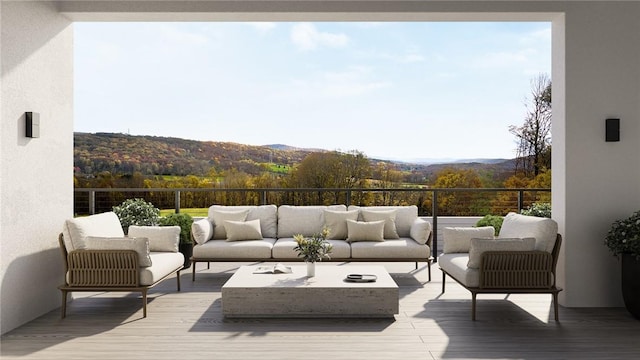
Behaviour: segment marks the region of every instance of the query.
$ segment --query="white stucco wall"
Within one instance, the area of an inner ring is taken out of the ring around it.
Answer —
[[[564,238],[558,281],[565,289],[560,295],[563,306],[621,306],[619,265],[603,244],[603,239],[612,221],[640,208],[640,20],[640,1],[578,1],[388,1],[300,1],[292,13],[291,3],[274,1],[188,2],[186,11],[174,12],[185,7],[175,1],[133,2],[90,1],[58,2],[58,9],[74,20],[247,20],[420,20],[536,19],[553,20],[553,92],[554,100],[553,157],[553,212]],[[55,286],[63,280],[56,238],[64,219],[72,215],[72,82],[72,31],[69,22],[47,3],[2,1],[0,10],[2,79],[0,150],[1,162],[0,181],[1,311],[2,333],[60,305],[60,298]],[[24,138],[24,111],[41,112],[41,138],[31,140]],[[604,140],[604,120],[608,117],[619,117],[621,121],[621,142],[608,144]]]
[[[0,173],[0,259],[0,317],[2,333],[60,306],[60,294],[56,287],[63,282],[61,256],[56,237],[60,230],[64,219],[72,215],[72,154],[73,84],[72,27],[67,19],[60,15],[50,3],[1,1],[1,72]],[[40,138],[30,139],[25,137],[25,111],[39,112],[41,117]]]

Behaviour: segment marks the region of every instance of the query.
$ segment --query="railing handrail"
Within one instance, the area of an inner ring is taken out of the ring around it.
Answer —
[[[261,204],[266,205],[267,201],[267,193],[274,192],[344,192],[346,196],[346,206],[351,205],[352,193],[363,192],[421,192],[430,193],[432,197],[432,225],[433,229],[432,246],[433,257],[437,260],[438,230],[438,197],[439,193],[463,192],[471,193],[492,192],[517,192],[517,207],[519,212],[524,208],[524,192],[551,192],[550,188],[441,188],[419,187],[385,188],[257,188],[75,188],[74,192],[84,192],[89,194],[89,214],[95,214],[95,192],[174,192],[175,213],[180,213],[180,203],[181,193],[186,192],[257,192],[261,194],[260,199]]]

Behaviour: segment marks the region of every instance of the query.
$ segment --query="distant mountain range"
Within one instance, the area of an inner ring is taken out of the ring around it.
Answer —
[[[168,137],[146,136],[136,136],[118,133],[84,133],[76,132],[74,136],[74,164],[76,173],[85,174],[95,174],[105,171],[113,173],[128,174],[139,172],[145,175],[206,175],[212,167],[219,171],[225,171],[233,168],[251,174],[257,175],[269,168],[268,164],[291,166],[301,162],[309,153],[327,151],[323,149],[311,149],[294,147],[283,144],[273,144],[257,146],[226,142],[200,141]],[[463,169],[470,169],[490,173],[495,178],[504,178],[513,174],[515,161],[503,159],[459,159],[447,161],[440,159],[413,159],[409,161],[370,159],[373,164],[384,162],[395,164],[399,170],[408,171],[421,178],[430,178],[438,171],[448,166]]]

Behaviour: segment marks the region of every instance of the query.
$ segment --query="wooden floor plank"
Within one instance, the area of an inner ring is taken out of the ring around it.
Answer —
[[[237,267],[244,264],[212,264],[210,271],[199,267],[196,281],[192,283],[190,270],[182,273],[182,292],[175,292],[175,279],[169,279],[149,292],[148,318],[143,318],[138,294],[108,293],[79,294],[68,306],[66,319],[60,320],[58,309],[2,336],[0,351],[1,359],[157,359],[258,359],[265,360],[302,359],[426,359],[640,359],[640,323],[621,308],[576,309],[560,308],[560,323],[554,322],[550,295],[479,295],[477,321],[470,321],[470,294],[452,281],[448,281],[446,294],[441,294],[441,273],[433,266],[433,281],[429,283],[425,267],[415,271],[413,264],[384,263],[400,288],[400,313],[393,319],[225,319],[222,315],[220,288]]]

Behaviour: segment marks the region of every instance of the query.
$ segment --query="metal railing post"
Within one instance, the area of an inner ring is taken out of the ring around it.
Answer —
[[[351,198],[352,192],[351,194],[351,189],[347,189],[346,196],[346,205],[348,208],[351,204]]]
[[[176,190],[175,193],[175,212],[176,214],[180,213],[180,190]]]
[[[89,214],[91,215],[95,214],[95,197],[96,193],[95,190],[90,190],[88,196],[89,194]]]
[[[438,210],[437,191],[432,189],[432,228],[433,226],[432,233],[432,251],[434,262],[437,262],[437,246],[438,242],[437,229],[437,220],[438,222],[437,215]]]
[[[518,193],[518,213],[519,213],[523,210],[524,206],[524,192],[523,190],[519,190]]]
[[[266,190],[262,190],[260,191],[261,195],[261,205],[267,205],[267,192]]]

